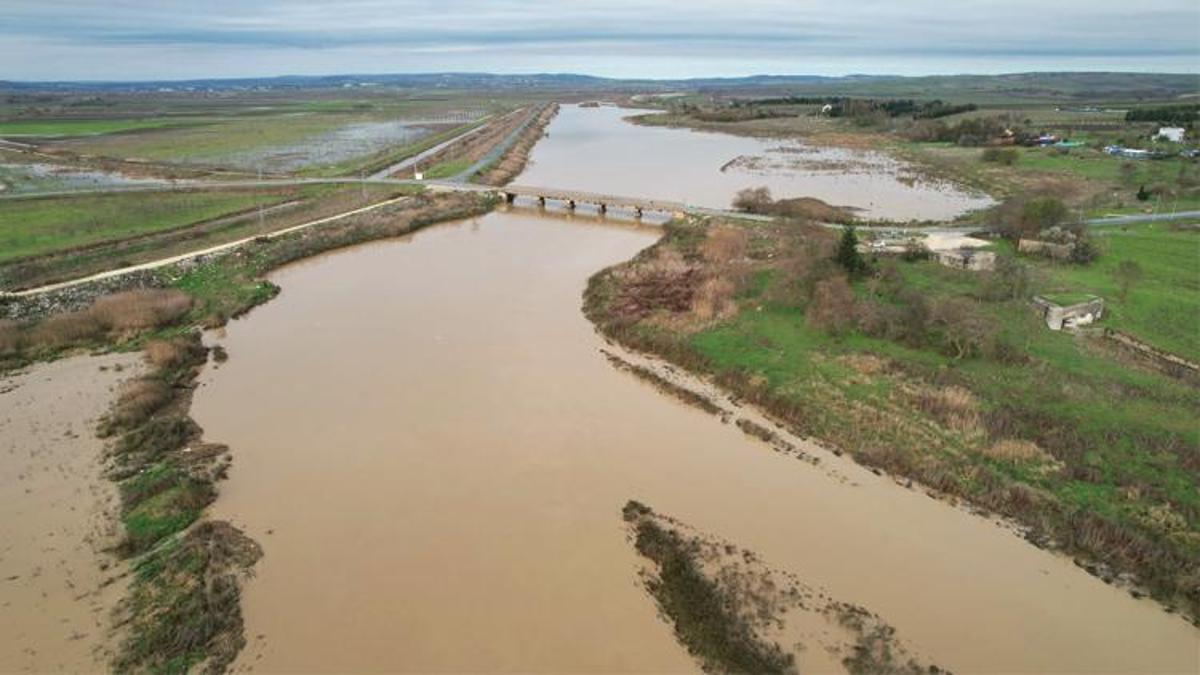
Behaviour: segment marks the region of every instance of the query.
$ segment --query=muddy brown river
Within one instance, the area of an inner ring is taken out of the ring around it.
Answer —
[[[838,598],[879,612],[917,654],[957,672],[1196,672],[1200,632],[1151,602],[1137,599],[1080,571],[1069,560],[1037,549],[994,522],[949,506],[818,449],[819,468],[782,456],[714,417],[676,401],[610,365],[599,351],[603,344],[579,309],[588,275],[632,255],[659,236],[654,228],[515,212],[437,226],[403,239],[362,246],[292,265],[274,275],[282,296],[231,325],[220,339],[231,359],[205,376],[193,408],[209,439],[232,444],[236,460],[213,515],[230,519],[263,544],[265,554],[244,593],[248,645],[236,667],[264,671],[402,671],[675,672],[696,670],[638,582],[638,565],[621,520],[621,506],[632,498],[751,551]]]
[[[950,219],[964,212],[993,204],[988,197],[947,182],[925,178],[911,166],[878,152],[808,145],[798,141],[742,137],[726,134],[634,125],[623,119],[643,111],[612,107],[586,108],[563,105],[544,139],[534,147],[528,168],[513,182],[518,184],[670,200],[710,208],[728,208],[739,189],[767,186],[775,198],[814,197],[834,205],[854,207],[861,216],[901,221]]]

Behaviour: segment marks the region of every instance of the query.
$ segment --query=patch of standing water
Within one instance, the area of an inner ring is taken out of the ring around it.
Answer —
[[[22,194],[66,190],[93,189],[112,187],[147,186],[162,185],[168,182],[161,179],[132,177],[123,174],[61,166],[45,163],[2,163],[0,167],[0,194]]]
[[[260,168],[272,172],[287,172],[324,164],[333,164],[380,151],[390,146],[411,143],[431,132],[431,125],[420,121],[398,120],[356,123],[342,127],[291,145],[269,147],[240,153],[223,160],[226,164],[240,168],[252,170]]]
[[[833,205],[854,207],[863,218],[897,220],[949,220],[963,213],[991,205],[992,199],[947,182],[921,178],[906,163],[878,152],[809,146],[795,141],[743,137],[717,133],[635,125],[623,119],[639,111],[610,107],[564,106],[548,129],[548,136],[534,147],[529,167],[513,183],[675,201],[711,208],[729,208],[739,189],[767,186],[775,198],[814,197]]]

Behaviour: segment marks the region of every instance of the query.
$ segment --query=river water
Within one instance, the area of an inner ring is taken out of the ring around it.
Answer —
[[[515,211],[432,227],[409,237],[344,250],[291,265],[272,275],[284,292],[217,336],[231,360],[205,373],[192,410],[211,441],[230,443],[236,460],[213,513],[244,528],[266,551],[243,595],[248,644],[236,668],[261,671],[554,672],[676,672],[696,670],[640,585],[637,560],[621,522],[621,506],[630,498],[751,551],[839,600],[864,605],[897,627],[901,639],[924,658],[959,672],[1193,672],[1200,666],[1200,633],[1179,618],[1087,575],[1065,559],[1034,548],[1004,527],[897,485],[817,448],[819,468],[773,452],[728,423],[664,396],[647,384],[611,367],[599,350],[605,346],[579,310],[587,277],[651,244],[660,233],[651,227]],[[674,130],[684,148],[693,135]]]
[[[641,111],[612,107],[586,108],[564,105],[548,129],[549,137],[534,147],[528,168],[514,183],[674,201],[711,208],[729,208],[738,189],[766,186],[775,198],[815,197],[833,205],[854,207],[862,217],[896,220],[944,220],[994,203],[988,198],[945,182],[920,177],[911,166],[878,152],[806,145],[801,142],[733,136],[726,134],[634,125],[623,119]]]

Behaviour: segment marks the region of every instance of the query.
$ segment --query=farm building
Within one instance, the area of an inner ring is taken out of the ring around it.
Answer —
[[[1042,296],[1034,296],[1032,302],[1051,330],[1062,330],[1090,324],[1100,319],[1103,313],[1104,300],[1097,296],[1088,296],[1080,298],[1049,298]]]
[[[1185,136],[1185,129],[1182,127],[1161,127],[1156,134],[1154,138],[1157,140],[1165,140],[1177,143],[1183,143]]]

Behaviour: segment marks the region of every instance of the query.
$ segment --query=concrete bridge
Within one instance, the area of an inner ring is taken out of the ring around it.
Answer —
[[[509,185],[499,188],[492,188],[503,196],[506,202],[511,204],[519,197],[535,199],[539,204],[544,206],[548,200],[564,203],[569,210],[574,210],[578,204],[588,204],[596,206],[601,213],[605,213],[611,207],[631,210],[640,218],[645,210],[673,214],[681,214],[692,210],[686,205],[678,202],[559,189],[528,186]]]

